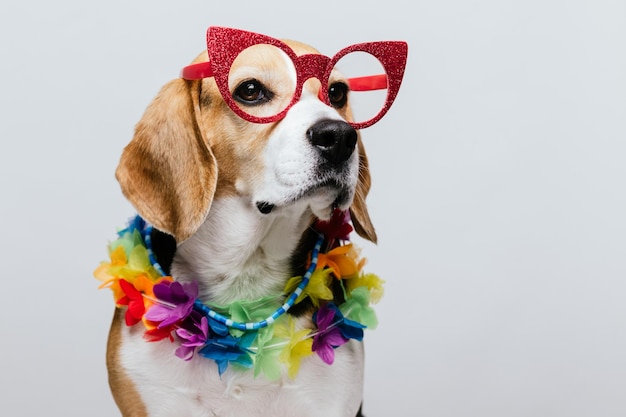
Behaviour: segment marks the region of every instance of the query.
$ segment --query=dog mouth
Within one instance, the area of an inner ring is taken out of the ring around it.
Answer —
[[[262,214],[266,215],[271,213],[277,208],[291,205],[304,200],[310,200],[310,205],[314,212],[319,212],[322,207],[330,209],[331,211],[337,208],[344,210],[348,208],[352,200],[354,192],[352,188],[341,182],[333,178],[329,178],[324,180],[303,188],[279,201],[269,201],[261,200],[255,202],[257,210]]]

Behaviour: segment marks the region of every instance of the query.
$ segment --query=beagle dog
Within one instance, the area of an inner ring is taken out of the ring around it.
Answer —
[[[263,35],[227,28],[211,27],[207,36],[208,49],[183,70],[182,77],[166,83],[136,126],[134,137],[124,150],[115,174],[121,189],[146,224],[150,256],[173,282],[195,283],[199,304],[224,305],[282,294],[289,278],[304,275],[311,260],[311,249],[318,233],[313,229],[316,222],[329,222],[334,213],[342,213],[360,237],[376,243],[376,235],[365,202],[370,186],[368,160],[358,130],[379,120],[396,96],[406,60],[405,42],[376,42],[354,45],[331,59],[301,42],[277,40]],[[273,379],[239,366],[220,367],[220,363],[197,354],[184,360],[173,354],[172,340],[181,330],[153,343],[145,342],[145,327],[128,321],[132,301],[127,290],[126,307],[116,308],[108,339],[107,364],[111,391],[123,417],[329,416],[352,417],[361,415],[363,384],[363,343],[353,338],[332,349],[332,367],[314,354],[302,359],[295,378],[279,363],[280,374]],[[351,53],[372,54],[384,67],[384,76],[345,78],[335,61]],[[356,121],[351,104],[353,91],[387,88],[383,109],[368,120]],[[266,325],[283,312],[296,332],[312,328],[316,303],[304,302],[276,314]],[[147,292],[130,288],[149,302]],[[333,281],[332,294],[342,293]],[[216,322],[207,315],[201,323]],[[370,87],[382,80],[382,87]]]

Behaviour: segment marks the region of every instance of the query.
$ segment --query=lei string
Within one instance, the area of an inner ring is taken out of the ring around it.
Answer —
[[[101,263],[93,275],[102,282],[99,288],[111,288],[117,308],[125,308],[125,321],[127,326],[143,325],[145,329],[144,338],[150,342],[166,340],[177,344],[174,354],[186,362],[198,355],[214,361],[221,376],[230,366],[236,369],[253,369],[255,377],[261,374],[271,380],[279,380],[284,365],[290,378],[296,378],[302,359],[315,354],[328,365],[334,363],[335,349],[352,340],[362,341],[365,328],[374,329],[377,325],[377,317],[371,305],[379,301],[383,294],[383,282],[377,275],[362,272],[365,261],[353,244],[349,243],[349,235],[352,229],[348,212],[336,210],[328,222],[316,221],[315,228],[323,237],[328,249],[325,253],[317,250],[322,242],[321,237],[310,255],[307,274],[290,278],[286,283],[283,293],[252,300],[240,300],[227,305],[203,304],[198,298],[198,282],[181,283],[166,274],[156,260],[151,248],[151,226],[138,216],[130,220],[127,227],[118,232],[118,238],[108,246],[110,261]],[[296,305],[308,298],[313,306],[312,329],[298,329],[292,316],[284,314],[292,305]],[[336,298],[332,290],[337,285],[343,298]]]

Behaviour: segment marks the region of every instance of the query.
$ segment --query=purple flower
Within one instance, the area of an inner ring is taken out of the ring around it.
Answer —
[[[147,320],[159,323],[158,328],[166,327],[180,322],[189,316],[198,295],[198,287],[197,282],[185,283],[164,281],[158,284],[153,287],[154,295],[161,302],[155,304],[149,309],[145,315]]]
[[[322,305],[312,318],[317,324],[318,331],[313,340],[312,347],[312,351],[316,352],[321,359],[326,363],[330,365],[334,362],[334,349],[346,343],[349,339],[343,335],[338,325],[338,321],[343,318],[340,312],[333,303],[328,303]]]
[[[194,355],[196,347],[204,345],[208,339],[209,335],[209,330],[208,319],[205,317],[201,317],[200,323],[194,323],[194,328],[190,330],[181,327],[176,330],[176,334],[181,340],[181,346],[177,348],[175,353],[178,357],[187,361],[192,359]]]
[[[366,327],[360,323],[345,318],[339,309],[334,303],[330,302],[322,305],[313,315],[313,321],[317,324],[318,332],[314,336],[312,347],[312,351],[316,352],[321,359],[326,363],[330,365],[334,362],[334,349],[346,343],[349,339],[362,340],[364,335],[363,330]]]

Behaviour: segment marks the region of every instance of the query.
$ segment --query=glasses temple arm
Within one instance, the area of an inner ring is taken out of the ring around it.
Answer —
[[[180,77],[187,80],[195,80],[212,77],[213,75],[210,61],[206,61],[208,62],[203,62],[189,65],[184,67],[181,71]]]
[[[387,78],[387,74],[377,74],[379,75],[374,75],[351,78],[348,79],[349,87],[351,91],[368,91],[386,89],[388,88]]]

